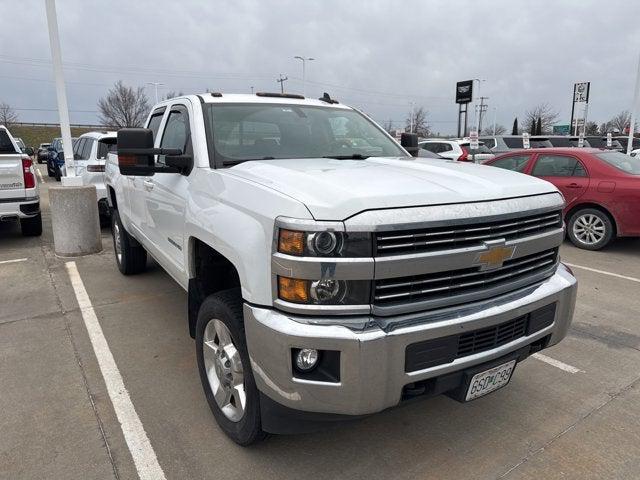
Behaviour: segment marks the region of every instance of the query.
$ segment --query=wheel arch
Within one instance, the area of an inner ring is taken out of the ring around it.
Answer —
[[[567,223],[574,214],[580,210],[587,209],[591,208],[592,209],[598,210],[608,216],[612,223],[614,230],[612,238],[618,237],[619,231],[618,224],[614,215],[610,211],[610,210],[600,204],[591,202],[584,202],[573,206],[566,212],[565,216],[565,220]]]
[[[195,339],[197,317],[200,306],[206,297],[217,292],[241,286],[239,270],[234,263],[206,242],[196,237],[190,237],[188,243],[188,269],[189,273],[188,288],[188,318],[190,335]]]

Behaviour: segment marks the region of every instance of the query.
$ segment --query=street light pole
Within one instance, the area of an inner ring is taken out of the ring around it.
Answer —
[[[67,167],[65,177],[76,177],[75,172],[72,141],[70,129],[70,124],[62,61],[56,10],[55,0],[45,0],[46,12],[49,34],[56,91],[60,124],[65,163]],[[75,179],[70,181],[63,181],[63,184],[79,184]],[[82,181],[80,176],[76,178],[80,178],[80,186]]]
[[[637,72],[635,89],[631,115],[629,128],[629,132],[627,148],[627,155],[630,155],[631,151],[633,148],[633,142],[635,126],[636,116],[638,108],[638,100],[640,96],[640,57],[639,55],[638,66],[638,70]]]
[[[146,85],[153,85],[155,88],[155,103],[157,103],[159,102],[158,91],[158,87],[160,86],[164,86],[164,84],[160,82],[146,82]]]
[[[306,96],[306,61],[311,61],[316,60],[312,57],[295,56],[292,58],[297,59],[302,61],[302,72],[303,92],[303,96]]]
[[[493,124],[493,134],[495,137],[496,133],[496,126],[497,108],[499,107],[495,106],[493,108],[494,113]]]
[[[475,130],[479,135],[479,131],[481,111],[479,112],[476,111],[476,124]],[[481,83],[481,82],[485,81],[478,78],[477,79],[473,79],[478,82],[478,87],[477,92],[478,98],[480,98],[482,103],[482,97],[480,97]],[[476,106],[476,110],[477,110],[477,104]],[[482,106],[479,107],[482,108]]]

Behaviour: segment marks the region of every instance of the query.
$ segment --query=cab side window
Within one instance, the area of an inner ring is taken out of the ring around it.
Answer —
[[[157,137],[158,132],[165,110],[164,108],[155,111],[150,118],[147,127],[148,129],[152,130],[153,134],[154,142]]]
[[[84,143],[81,148],[79,155],[80,156],[79,160],[88,160],[90,157],[92,148],[95,142],[95,139],[90,138],[86,138]]]
[[[182,153],[190,155],[192,151],[188,111],[183,105],[176,105],[172,107],[167,120],[160,145],[161,148],[167,148],[180,149]],[[158,163],[165,163],[164,155],[158,155]]]
[[[491,163],[491,166],[501,168],[518,172],[523,172],[530,158],[530,155],[514,155],[499,159]]]

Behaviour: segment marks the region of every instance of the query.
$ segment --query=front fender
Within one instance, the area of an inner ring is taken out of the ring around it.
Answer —
[[[212,248],[232,263],[237,270],[241,285],[243,299],[251,303],[268,306],[273,304],[272,292],[271,259],[275,218],[282,215],[298,218],[312,218],[309,212],[302,203],[267,187],[215,170],[202,169],[202,173],[197,175],[192,186],[186,213],[185,230],[185,261],[189,280],[195,276],[195,266],[193,260],[193,239],[198,239]]]

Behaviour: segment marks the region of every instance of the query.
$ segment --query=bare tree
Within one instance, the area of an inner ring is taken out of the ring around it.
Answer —
[[[390,120],[385,121],[383,125],[383,128],[387,133],[392,134],[393,134],[394,129],[393,124],[393,120],[389,119]]]
[[[177,97],[182,96],[185,94],[181,91],[177,91],[179,92],[174,91],[170,91],[164,96],[164,100],[168,100]]]
[[[410,132],[413,125],[413,132],[418,134],[419,137],[428,137],[430,134],[430,126],[427,120],[428,111],[427,111],[422,107],[413,110],[413,112],[410,111],[408,116],[405,122],[405,131]]]
[[[611,130],[616,130],[621,133],[623,133],[630,123],[631,115],[629,111],[625,110],[619,113],[612,118],[608,123]]]
[[[598,131],[599,129],[599,134],[604,135],[605,135],[612,130],[611,123],[612,122],[604,122],[599,126]]]
[[[598,130],[598,125],[597,123],[592,121],[588,121],[586,125],[585,132],[586,135],[598,135],[599,131]]]
[[[494,126],[495,125],[491,124],[490,125],[484,126],[481,131],[480,134],[485,135],[493,135],[494,133]],[[495,135],[503,135],[506,133],[507,129],[502,125],[496,124],[495,127]]]
[[[121,81],[117,81],[109,91],[106,97],[99,100],[98,105],[100,120],[105,126],[120,128],[129,127],[138,127],[142,125],[150,108],[148,100],[144,92],[144,87],[133,88],[125,86]]]
[[[0,125],[10,126],[12,124],[18,121],[18,116],[14,109],[8,104],[0,101]]]
[[[540,119],[542,133],[546,133],[552,130],[552,125],[556,122],[560,112],[554,110],[547,102],[541,103],[525,113],[525,121],[523,127],[524,131],[532,132],[536,125],[536,122]]]

